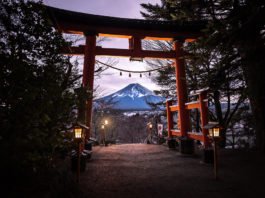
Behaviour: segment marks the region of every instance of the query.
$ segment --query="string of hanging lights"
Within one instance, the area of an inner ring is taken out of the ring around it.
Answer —
[[[129,73],[129,77],[133,76],[132,75],[132,73],[136,73],[140,74],[140,78],[142,78],[142,73],[148,73],[149,76],[151,76],[151,72],[161,70],[169,67],[171,66],[164,66],[154,69],[147,70],[143,70],[139,71],[141,70],[136,71],[123,69],[119,68],[113,66],[102,62],[98,60],[96,60],[96,62],[105,66],[111,68],[115,70],[118,70],[120,72],[120,76],[122,76],[122,72],[124,72]]]

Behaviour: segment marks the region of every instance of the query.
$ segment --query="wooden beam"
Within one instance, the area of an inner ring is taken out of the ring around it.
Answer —
[[[204,139],[203,134],[200,133],[188,132],[187,135],[188,138],[201,141],[204,142]],[[172,136],[181,137],[181,133],[180,130],[171,130],[170,132]]]
[[[186,41],[184,42],[195,42],[197,40],[193,38],[189,38],[184,40]]]
[[[201,141],[204,142],[204,139],[203,134],[200,133],[188,132],[187,135],[188,138]]]
[[[65,33],[77,34],[82,35],[86,32],[94,32],[98,34],[117,35],[129,35],[137,37],[145,38],[147,37],[152,38],[159,38],[155,40],[160,40],[160,38],[163,38],[167,39],[168,38],[183,37],[187,40],[192,40],[198,38],[198,37],[203,35],[203,34],[199,32],[183,31],[172,31],[155,30],[137,29],[122,27],[115,27],[95,26],[91,26],[79,24],[69,23],[65,21],[61,22],[60,23],[60,30]]]
[[[96,55],[103,56],[114,56],[129,57],[133,57],[150,58],[169,59],[174,59],[175,55],[174,51],[149,51],[147,50],[135,51],[131,49],[119,49],[105,48],[101,48],[97,47],[96,51]]]
[[[181,135],[181,134],[180,130],[171,130],[172,137],[173,136],[175,136],[180,137]]]
[[[187,134],[188,138],[195,140],[198,140],[204,142],[204,139],[202,134],[200,133],[188,132]]]
[[[106,48],[96,47],[96,55],[101,56],[108,56],[127,57],[137,57],[148,58],[167,59],[174,59],[175,57],[175,52],[173,51],[151,51],[147,50],[135,51],[131,49],[124,49]],[[76,46],[74,47],[73,47],[62,49],[62,53],[68,55],[84,55],[84,46]]]
[[[185,103],[185,108],[190,110],[191,109],[199,109],[200,107],[200,103],[198,102],[192,102],[190,103]]]
[[[86,110],[85,123],[87,127],[88,125],[88,129],[86,129],[86,134],[85,139],[88,140],[89,140],[91,133],[92,110],[93,103],[92,102],[93,94],[94,76],[95,64],[95,60],[96,54],[95,56],[96,46],[96,35],[87,35],[86,38],[86,45],[84,49],[84,60],[83,77],[82,81],[83,87],[84,87],[88,88],[91,92],[92,97],[89,97],[86,102]]]
[[[171,37],[155,37],[147,36],[143,38],[145,39],[143,40],[158,40],[163,41],[161,40],[166,41],[173,41],[173,38]]]
[[[167,102],[166,100],[167,114],[167,121],[168,133],[168,137],[170,138],[172,137],[171,130],[173,127],[173,118],[170,108],[171,104],[172,106],[172,101],[168,100]]]
[[[189,113],[187,109],[186,108],[185,104],[187,101],[187,87],[186,78],[185,65],[184,58],[183,41],[176,41],[174,42],[175,56],[175,63],[176,67],[175,71],[176,75],[176,86],[177,90],[176,90],[178,97],[177,96],[177,101],[179,108],[179,114],[178,112],[179,120],[179,125],[181,133],[181,136],[185,137],[188,130],[189,132],[190,128],[190,122]]]
[[[104,37],[119,38],[129,39],[132,38],[132,35],[125,35],[113,34],[99,33],[98,36]]]
[[[175,105],[176,106],[170,106],[170,111],[173,112],[179,111],[179,106]]]

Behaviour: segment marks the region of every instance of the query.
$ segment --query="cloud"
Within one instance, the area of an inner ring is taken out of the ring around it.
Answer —
[[[160,0],[73,0],[44,0],[44,3],[50,6],[74,11],[87,13],[101,15],[118,17],[127,18],[142,18],[140,12],[141,7],[140,6],[141,3],[160,3]]]

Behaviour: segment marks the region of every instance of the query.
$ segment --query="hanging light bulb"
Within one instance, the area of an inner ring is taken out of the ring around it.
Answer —
[[[149,72],[149,76],[151,76],[151,72]]]
[[[129,73],[129,77],[131,77],[131,73]]]
[[[140,78],[142,78],[142,74],[140,72]]]
[[[122,76],[122,72],[120,70],[120,76]]]

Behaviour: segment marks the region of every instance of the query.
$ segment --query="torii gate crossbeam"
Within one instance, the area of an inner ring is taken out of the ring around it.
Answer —
[[[208,130],[202,130],[202,134],[189,134],[190,126],[189,110],[195,108],[201,109],[201,120],[202,124],[208,123],[207,116],[207,106],[204,101],[206,96],[204,91],[200,96],[200,101],[197,103],[187,104],[187,89],[185,71],[183,44],[185,42],[194,40],[202,35],[201,31],[205,26],[205,22],[181,22],[159,21],[132,19],[127,19],[94,15],[81,13],[59,9],[57,8],[47,7],[53,22],[56,26],[58,30],[64,33],[79,34],[86,36],[86,45],[75,47],[71,47],[71,50],[64,48],[64,54],[80,55],[84,55],[83,81],[82,79],[83,86],[93,89],[95,56],[118,56],[125,57],[152,58],[171,59],[175,61],[177,96],[177,106],[172,106],[171,101],[167,102],[168,126],[168,137],[177,136],[186,137],[203,141],[206,147],[209,145],[208,134]],[[128,39],[129,45],[129,49],[119,49],[103,48],[96,46],[96,36],[103,36],[124,38]],[[170,51],[150,51],[142,49],[141,42],[143,39],[154,40],[170,40],[174,41],[174,50]],[[91,124],[92,102],[90,98],[86,103],[86,125],[90,128]],[[179,131],[174,131],[173,128],[172,112],[178,111],[179,127]],[[86,139],[90,138],[90,129],[86,131]]]

